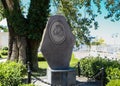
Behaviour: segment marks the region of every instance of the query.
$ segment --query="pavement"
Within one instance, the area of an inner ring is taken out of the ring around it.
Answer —
[[[74,86],[101,86],[101,85],[100,81],[90,80],[88,78],[81,76],[80,77],[76,76],[76,85]],[[48,76],[43,76],[45,77],[38,77],[37,79],[33,78],[32,79],[32,83],[36,86],[51,86],[49,82],[48,84],[47,77]],[[58,86],[57,84],[56,86]]]

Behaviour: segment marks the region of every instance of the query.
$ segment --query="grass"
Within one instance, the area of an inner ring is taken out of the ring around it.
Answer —
[[[47,61],[40,61],[38,62],[39,68],[45,69],[49,67]]]
[[[42,60],[44,61],[40,61],[38,62],[39,68],[38,73],[33,75],[40,76],[45,76],[46,75],[46,71],[49,66],[47,62],[48,61]],[[70,67],[72,67],[72,68],[77,64],[79,60],[76,58],[75,57],[73,53],[71,59],[70,63]],[[42,54],[41,57],[43,57]]]
[[[75,58],[75,56],[73,52],[72,55],[70,63],[70,67],[74,67],[79,61],[79,59]]]
[[[74,67],[78,62],[79,61],[76,57],[75,59],[75,55],[73,53],[71,59],[70,63],[70,67]],[[47,61],[39,61],[38,64],[39,64],[39,68],[46,69],[50,66],[48,65]]]

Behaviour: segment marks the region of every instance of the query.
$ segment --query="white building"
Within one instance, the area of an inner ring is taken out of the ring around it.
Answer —
[[[8,32],[0,32],[0,48],[2,48],[8,46]]]

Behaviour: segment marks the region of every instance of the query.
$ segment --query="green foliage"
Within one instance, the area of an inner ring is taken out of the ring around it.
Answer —
[[[110,82],[110,80],[120,79],[120,69],[118,68],[116,68],[110,67],[106,69],[107,78]]]
[[[8,47],[3,47],[2,50],[8,50]]]
[[[104,39],[100,38],[101,39],[96,39],[90,44],[95,45],[100,45],[104,43]]]
[[[3,30],[3,32],[8,32],[8,30],[7,26],[4,26],[0,25],[0,30]]]
[[[75,57],[74,53],[72,53],[70,64],[70,67],[74,67],[78,62],[79,60],[76,58]],[[44,60],[40,60],[39,63],[39,68],[48,68],[48,64],[45,59],[45,62]],[[41,57],[43,57],[43,55],[41,54],[37,54]]]
[[[22,85],[17,85],[20,86],[36,86],[32,84],[20,84]]]
[[[44,28],[45,28],[47,20],[47,18],[49,14],[49,4],[50,0],[31,0],[30,7],[29,6],[28,10],[29,8],[28,13],[26,16],[26,17],[22,14],[24,14],[23,11],[23,7],[20,6],[22,5],[20,1],[22,0],[13,0],[13,5],[14,3],[13,10],[10,11],[10,10],[6,8],[4,12],[9,23],[12,27],[13,32],[16,32],[14,33],[21,36],[25,36],[27,38],[36,40],[40,40],[42,36]]]
[[[1,53],[1,55],[5,56],[8,55],[8,51],[4,50],[2,50]]]
[[[57,10],[56,13],[57,14],[61,14],[65,16],[69,24],[73,30],[73,32],[76,38],[76,43],[77,47],[80,43],[86,43],[88,46],[90,43],[90,28],[94,27],[96,30],[98,27],[98,22],[96,21],[96,17],[103,12],[103,14],[105,10],[103,11],[103,7],[105,7],[104,9],[106,8],[107,15],[106,13],[105,16],[106,20],[107,18],[111,18],[112,21],[116,21],[120,20],[120,13],[119,11],[120,7],[119,5],[120,1],[118,0],[55,0],[52,2],[56,3],[55,5]]]
[[[42,37],[43,31],[46,25],[48,14],[49,16],[49,12],[50,10],[49,9],[50,5],[49,4],[50,0],[31,0],[30,8],[29,9],[28,15],[27,18],[28,16],[29,25],[29,29],[27,30],[28,32],[28,38],[33,39],[40,39]]]
[[[4,13],[4,9],[3,6],[1,2],[1,0],[0,1],[0,21],[5,17]]]
[[[79,59],[75,58],[75,56],[73,52],[72,54],[70,63],[70,67],[73,67],[78,63]]]
[[[48,61],[40,61],[39,63],[38,61],[39,67],[40,68],[41,68],[45,69],[49,67],[48,63],[46,62]]]
[[[22,79],[25,74],[26,70],[25,66],[20,63],[11,62],[7,62],[5,63],[0,63],[0,82],[2,85],[3,86],[17,86],[22,83]]]
[[[1,86],[2,86],[1,82],[0,85]]]
[[[38,53],[38,61],[46,61],[45,57],[41,54],[43,53]]]
[[[8,55],[8,47],[4,47],[0,50],[0,54],[1,58],[6,58]]]
[[[5,49],[1,49],[0,52],[0,58],[6,58],[8,54],[8,50]]]
[[[90,77],[94,75],[93,68],[92,70],[92,65],[94,62],[95,58],[91,57],[87,57],[80,60],[80,62],[81,74],[85,76]]]
[[[120,66],[120,65],[118,61],[114,60],[113,61],[106,58],[96,57],[88,57],[84,58],[80,60],[81,74],[85,76],[90,77],[94,75],[100,71],[100,68],[104,67],[107,71],[107,68],[111,67],[114,68],[118,68],[119,70]]]
[[[120,86],[120,79],[115,79],[117,80],[112,80],[105,86]]]

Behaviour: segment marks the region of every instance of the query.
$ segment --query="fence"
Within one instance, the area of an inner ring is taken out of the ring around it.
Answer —
[[[27,71],[28,69],[27,73],[28,71],[28,76],[27,83],[31,83],[31,76],[32,76],[37,80],[45,84],[52,86],[57,86],[55,85],[54,85],[39,78],[35,76],[31,73],[30,64],[30,62],[28,62],[27,65]],[[99,72],[90,78],[92,80],[97,78],[95,77],[99,77],[100,75],[101,80],[100,78],[101,84],[101,86],[105,86],[105,71],[104,67],[102,67]],[[78,71],[76,71],[79,77],[80,77],[81,72],[80,67],[80,62],[79,62],[73,67],[78,69],[76,70]],[[80,84],[76,84],[76,86],[80,86]]]

